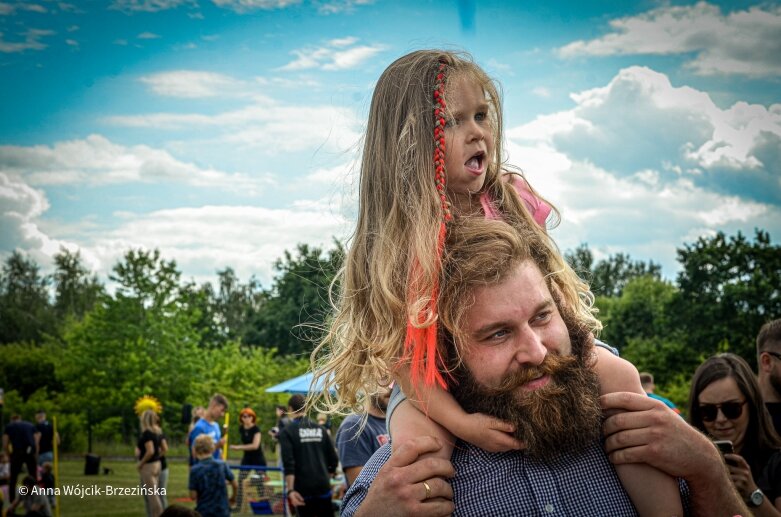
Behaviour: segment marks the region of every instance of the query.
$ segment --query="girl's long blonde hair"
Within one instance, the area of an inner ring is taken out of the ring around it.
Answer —
[[[423,50],[410,53],[393,62],[379,78],[372,99],[364,142],[360,173],[358,222],[343,267],[337,276],[338,292],[332,293],[335,309],[325,337],[312,354],[312,365],[316,382],[321,379],[323,383],[319,408],[332,412],[360,411],[363,396],[375,394],[379,386],[388,385],[403,353],[407,322],[411,320],[424,327],[437,324],[437,314],[428,314],[424,321],[418,322],[419,316],[429,305],[441,272],[436,243],[443,216],[441,202],[435,187],[433,94],[440,63],[446,64],[446,82],[458,77],[467,77],[482,86],[489,109],[488,117],[494,136],[494,152],[488,157],[483,190],[507,223],[517,228],[536,233],[554,253],[563,300],[585,318],[595,332],[602,328],[592,311],[593,295],[562,258],[555,245],[533,218],[512,186],[501,178],[506,169],[502,159],[502,114],[499,90],[494,82],[467,54],[438,50]]]

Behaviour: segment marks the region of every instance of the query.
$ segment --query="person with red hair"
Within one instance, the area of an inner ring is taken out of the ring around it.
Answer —
[[[230,445],[231,450],[240,450],[244,453],[240,464],[245,467],[266,467],[267,463],[261,445],[261,433],[256,423],[256,414],[253,409],[246,407],[239,412],[241,445]],[[251,469],[241,469],[239,475],[239,488],[237,500],[237,507],[241,508],[244,491],[244,480],[250,475]],[[265,475],[265,470],[264,469],[256,471],[262,479]]]

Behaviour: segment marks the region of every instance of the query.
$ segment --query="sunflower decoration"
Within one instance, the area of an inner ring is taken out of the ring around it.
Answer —
[[[136,400],[134,407],[136,414],[140,416],[143,412],[147,410],[151,410],[158,414],[162,413],[162,406],[160,402],[154,397],[149,395],[144,395]]]

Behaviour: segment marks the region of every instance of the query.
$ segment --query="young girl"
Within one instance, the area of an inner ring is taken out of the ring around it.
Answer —
[[[521,176],[507,171],[502,165],[502,116],[498,89],[485,73],[466,56],[444,51],[415,51],[389,65],[378,81],[371,104],[361,164],[360,203],[357,226],[341,277],[341,291],[336,312],[324,342],[313,353],[316,375],[324,380],[323,395],[331,412],[358,407],[357,392],[372,394],[372,388],[396,380],[411,398],[399,404],[390,423],[394,448],[414,436],[435,434],[442,443],[454,444],[453,435],[492,452],[523,447],[511,436],[512,426],[483,414],[467,414],[447,391],[448,374],[439,351],[437,311],[438,283],[446,225],[454,217],[500,218],[512,225],[538,234],[560,264],[553,281],[564,303],[575,310],[596,334],[602,326],[593,313],[593,295],[563,259],[543,227],[552,207],[537,197]],[[675,480],[645,465],[617,466],[618,474],[641,515],[682,515],[682,510]],[[601,392],[628,391],[643,393],[635,367],[600,347],[595,347],[595,369],[600,379]],[[330,396],[332,386],[339,389],[339,399]],[[453,446],[437,454],[449,458]]]

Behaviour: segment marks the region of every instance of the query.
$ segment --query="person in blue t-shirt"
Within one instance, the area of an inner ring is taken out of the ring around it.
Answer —
[[[221,450],[225,440],[222,435],[222,428],[216,421],[223,418],[228,408],[228,400],[222,395],[217,392],[211,399],[207,408],[204,413],[203,417],[196,423],[189,435],[188,441],[191,445],[190,458],[191,467],[195,462],[193,448],[197,437],[203,434],[209,435],[213,440],[215,448],[212,456],[216,459],[221,459]]]
[[[653,375],[647,372],[643,372],[639,374],[642,387],[648,396],[664,403],[668,407],[678,414],[682,413],[673,402],[666,398],[654,393],[655,387]]]
[[[193,446],[193,453],[197,461],[190,471],[188,485],[190,497],[196,501],[196,510],[203,517],[230,517],[230,506],[235,503],[238,485],[233,474],[230,469],[222,460],[216,459],[212,456],[215,448],[215,444],[211,436],[207,434],[201,434],[195,440]],[[232,490],[230,499],[228,499],[226,483],[230,483]]]

